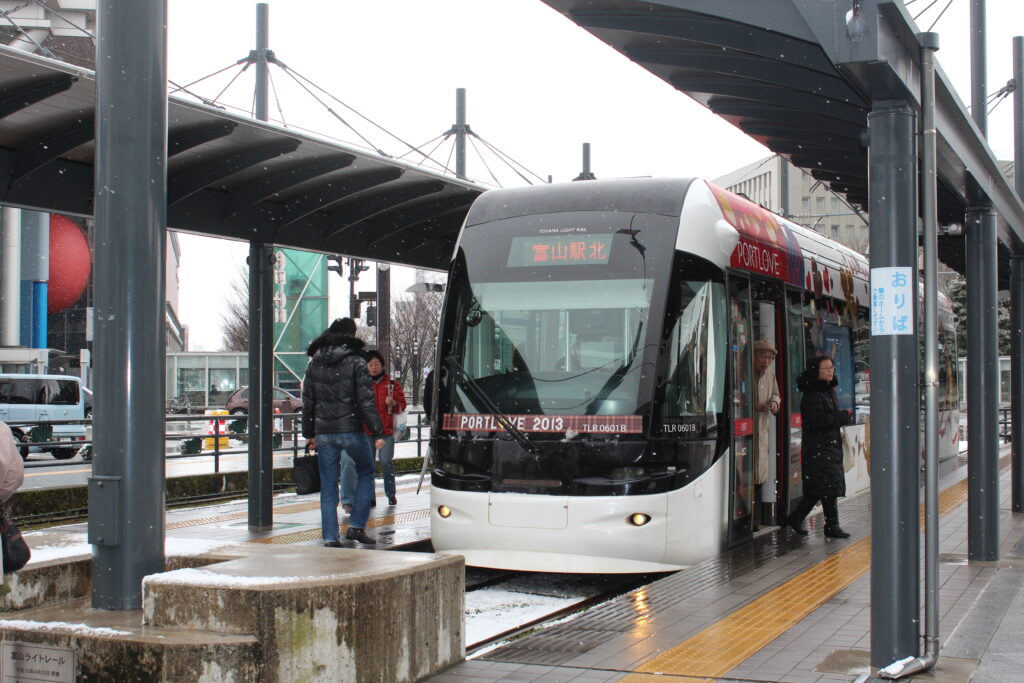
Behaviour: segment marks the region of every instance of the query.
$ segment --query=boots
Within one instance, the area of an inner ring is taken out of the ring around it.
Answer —
[[[825,518],[825,524],[824,535],[827,537],[840,539],[849,538],[850,534],[844,531],[839,525],[837,499],[833,497],[821,499]]]
[[[789,528],[799,535],[806,535],[809,533],[804,526],[804,520],[811,510],[816,502],[816,499],[803,496],[798,503],[792,514],[787,518],[786,523]]]

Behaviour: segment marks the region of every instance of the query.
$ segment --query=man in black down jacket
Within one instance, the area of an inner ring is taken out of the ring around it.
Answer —
[[[365,343],[355,337],[356,325],[350,317],[334,321],[326,332],[312,342],[307,352],[311,360],[306,370],[302,391],[303,407],[302,430],[312,449],[317,449],[321,486],[320,500],[323,539],[327,547],[340,547],[338,517],[340,460],[343,450],[354,460],[357,476],[356,493],[346,538],[367,544],[376,542],[365,531],[374,490],[374,469],[373,450],[363,427],[364,422],[373,433],[376,448],[383,448],[383,424],[376,409],[374,394],[366,364],[360,352]]]

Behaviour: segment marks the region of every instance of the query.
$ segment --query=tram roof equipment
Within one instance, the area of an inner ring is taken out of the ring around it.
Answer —
[[[920,48],[914,21],[899,0],[864,0],[859,4],[863,23],[855,41],[848,32],[846,15],[852,6],[849,1],[813,2],[798,0],[544,0],[547,4],[595,36],[857,204],[868,207],[868,159],[864,139],[868,114],[877,102],[900,98],[919,108],[920,80]],[[995,157],[944,72],[936,67],[936,119],[939,172],[938,217],[941,225],[963,224],[967,207],[988,200],[997,213],[1000,245],[1000,282],[1008,281],[1008,245],[1024,240],[1024,205],[998,167]],[[939,258],[964,273],[963,237],[958,235],[940,236]]]
[[[213,107],[171,97],[168,104],[167,226],[179,230],[337,254],[445,270],[467,208],[485,187],[295,130],[235,115]],[[96,101],[95,72],[77,66],[0,46],[0,204],[87,217],[93,214],[95,109]]]

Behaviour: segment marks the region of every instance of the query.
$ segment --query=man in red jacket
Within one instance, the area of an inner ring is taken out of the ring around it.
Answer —
[[[394,415],[405,412],[407,405],[406,400],[400,383],[391,379],[384,371],[384,358],[378,350],[369,350],[365,355],[375,397],[377,410],[383,422],[383,445],[377,452],[383,476],[385,495],[387,496],[389,505],[397,505],[394,463],[395,434]],[[367,433],[371,434],[368,426]]]

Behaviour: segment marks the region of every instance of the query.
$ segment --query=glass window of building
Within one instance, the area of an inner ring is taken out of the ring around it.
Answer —
[[[175,396],[187,396],[190,403],[196,406],[205,405],[206,389],[206,356],[179,356],[177,362],[177,371]]]
[[[209,396],[205,405],[216,406],[224,405],[232,392],[238,387],[237,380],[237,355],[210,355],[209,360]]]
[[[820,213],[825,211],[825,197],[820,196],[816,198],[816,210]]]

